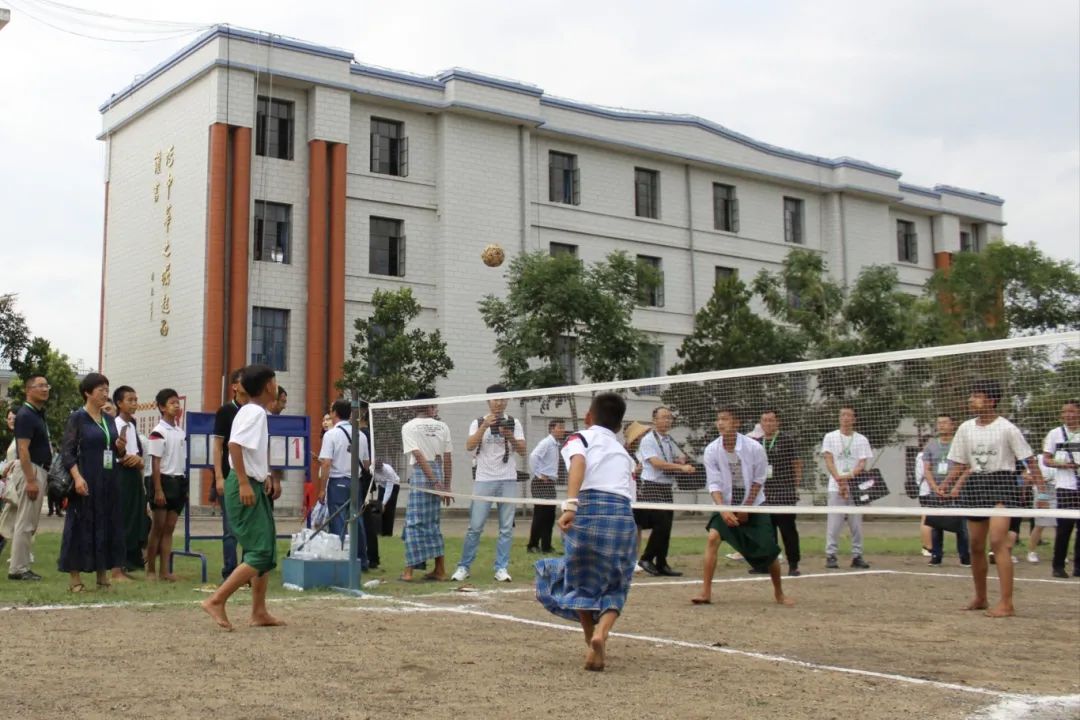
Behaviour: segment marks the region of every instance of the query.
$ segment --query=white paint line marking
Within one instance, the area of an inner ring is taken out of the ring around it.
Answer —
[[[0,607],[0,612],[42,612],[61,611],[129,608],[181,607],[196,604],[201,601],[194,600],[190,601],[177,600],[175,601],[127,601],[95,603],[12,606],[6,606]],[[287,598],[268,598],[267,603],[285,603],[299,601],[320,601],[339,600],[345,597],[340,595],[318,595],[314,596]]]
[[[971,574],[942,573],[919,571],[890,570],[885,572],[901,575],[921,576],[950,578],[971,579]],[[1080,582],[1069,580],[1019,577],[1014,577],[1014,582],[1021,582],[1046,583],[1061,585],[1073,585],[1080,590]]]
[[[1046,716],[1046,712],[1054,712],[1054,717],[1066,717],[1065,713],[1071,714],[1080,709],[1080,695],[1058,696],[1033,696],[1029,697],[1004,699],[969,716],[973,720],[1035,720]]]

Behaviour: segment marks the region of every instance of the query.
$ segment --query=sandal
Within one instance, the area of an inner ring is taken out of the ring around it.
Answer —
[[[399,581],[409,583],[414,582],[415,578],[413,577],[405,577],[404,575],[400,575],[398,578]]]
[[[81,593],[85,591],[85,585],[81,582],[73,585],[69,585],[69,592],[74,593]]]

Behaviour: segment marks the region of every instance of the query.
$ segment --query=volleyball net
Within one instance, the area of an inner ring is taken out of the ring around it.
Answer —
[[[402,426],[419,415],[434,414],[450,428],[452,477],[448,486],[421,491],[448,494],[464,502],[478,498],[542,507],[558,504],[566,495],[566,468],[560,456],[552,463],[551,444],[560,448],[565,435],[582,427],[593,396],[604,391],[618,392],[628,406],[619,438],[640,462],[637,508],[708,512],[717,510],[703,460],[706,447],[720,436],[720,415],[727,415],[726,425],[762,446],[767,460],[763,479],[743,469],[749,462],[726,447],[715,455],[731,470],[731,499],[719,507],[747,512],[932,516],[1080,517],[1075,500],[1080,453],[1080,421],[1071,402],[1080,399],[1080,333],[1074,332],[834,359],[557,388],[373,404],[368,408],[374,459],[394,466],[409,491],[410,468],[402,447]],[[511,490],[504,482],[499,496],[480,494],[472,478],[478,470],[481,478],[517,481]],[[743,506],[744,487],[761,479],[767,504],[755,508]],[[477,443],[467,442],[486,418],[493,422]],[[836,492],[848,504],[829,507],[829,492]],[[671,470],[657,471],[652,457]],[[987,422],[995,411],[1003,420]]]

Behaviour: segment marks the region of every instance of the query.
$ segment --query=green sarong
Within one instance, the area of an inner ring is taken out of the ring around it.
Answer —
[[[146,545],[149,527],[146,509],[147,502],[142,470],[120,466],[118,470],[121,510],[124,532],[124,570],[142,569],[144,565],[143,549]]]
[[[746,522],[731,528],[723,521],[721,514],[717,512],[711,516],[707,528],[717,530],[723,540],[736,549],[755,570],[765,572],[779,556],[780,548],[776,541],[775,532],[769,515],[762,513],[750,513]]]
[[[262,483],[249,481],[256,498],[253,506],[246,506],[241,503],[239,492],[239,481],[235,470],[231,470],[225,480],[225,496],[226,510],[232,530],[243,550],[242,562],[258,570],[260,577],[276,567],[276,528],[269,498]]]

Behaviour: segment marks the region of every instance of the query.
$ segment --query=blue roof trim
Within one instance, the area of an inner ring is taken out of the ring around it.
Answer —
[[[201,35],[192,42],[157,65],[99,106],[99,112],[103,113],[115,104],[124,100],[163,73],[203,47],[213,40],[222,37],[230,37],[262,43],[271,44],[275,47],[297,51],[326,58],[350,61],[354,59],[353,53],[267,33],[255,31],[224,25],[216,25]]]
[[[899,188],[902,192],[922,195],[940,200],[940,193],[930,188],[904,183],[900,183]]]
[[[446,87],[441,83],[427,77],[376,66],[353,62],[350,67],[350,72],[353,74],[409,84],[421,87],[443,91]]]
[[[658,123],[683,125],[696,127],[755,149],[777,156],[815,164],[832,169],[839,167],[850,167],[895,179],[901,176],[901,172],[847,157],[832,159],[798,152],[761,142],[718,124],[693,115],[686,115],[653,113],[607,108],[555,97],[546,96],[541,99],[541,104],[584,113],[621,121],[642,121]]]
[[[435,76],[435,80],[444,84],[450,81],[457,80],[483,85],[494,88],[528,95],[534,97],[543,97],[544,91],[540,88],[533,85],[483,74],[456,67],[441,72]]]
[[[942,194],[948,194],[988,203],[1000,206],[1004,204],[1004,199],[998,196],[973,190],[946,185],[939,184],[934,186],[934,190]]]

